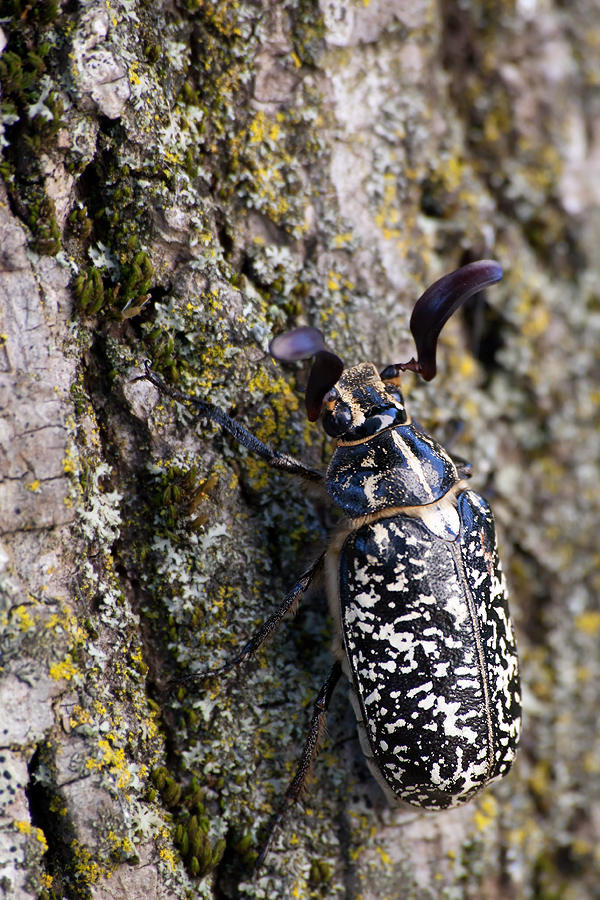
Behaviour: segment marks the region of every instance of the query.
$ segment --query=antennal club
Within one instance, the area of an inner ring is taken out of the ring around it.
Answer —
[[[315,361],[311,369],[305,395],[305,404],[309,421],[316,421],[321,412],[324,397],[338,381],[344,369],[344,364],[338,356],[326,349],[323,334],[319,329],[303,326],[273,338],[269,346],[269,351],[274,358],[282,362],[294,362],[314,356]]]
[[[410,322],[410,328],[417,350],[417,358],[403,364],[397,364],[397,368],[403,371],[408,370],[419,373],[426,381],[432,380],[437,372],[436,358],[437,340],[444,325],[451,316],[466,300],[486,287],[500,280],[504,274],[500,264],[492,260],[481,260],[466,265],[439,279],[424,292],[415,305]]]

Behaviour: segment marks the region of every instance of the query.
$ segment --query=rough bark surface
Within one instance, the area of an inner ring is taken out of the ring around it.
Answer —
[[[600,3],[596,0],[437,0],[254,0],[210,0],[6,1],[1,4],[0,401],[0,897],[114,900],[185,898],[346,898],[350,900],[584,898],[600,897],[600,624],[598,539],[600,443]],[[323,750],[301,807],[291,812],[259,879],[250,881],[253,855],[294,769],[316,694],[328,671],[330,632],[323,596],[315,590],[254,663],[218,682],[167,682],[221,664],[269,613],[321,548],[336,517],[320,497],[310,497],[136,377],[145,357],[166,380],[222,406],[275,446],[324,467],[331,449],[317,426],[307,426],[297,400],[307,369],[281,371],[265,353],[272,334],[305,323],[320,327],[345,362],[395,363],[412,355],[407,320],[416,297],[436,278],[470,260],[491,256],[503,263],[505,279],[451,320],[444,332],[438,378],[429,385],[406,379],[409,410],[444,442],[463,425],[454,451],[474,462],[474,486],[491,499],[518,632],[524,687],[524,733],[518,763],[507,778],[461,809],[433,816],[392,812],[366,770],[343,688],[335,695]]]

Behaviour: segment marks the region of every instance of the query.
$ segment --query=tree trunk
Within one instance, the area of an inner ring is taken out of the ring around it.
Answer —
[[[569,898],[600,897],[600,702],[600,607],[598,596],[600,261],[600,5],[596,2],[361,0],[240,0],[68,2],[4,0],[0,77],[3,89],[0,317],[0,656],[0,898],[239,898]],[[271,335],[301,324],[317,325],[347,365],[368,359],[383,367],[413,355],[408,322],[415,299],[438,276],[485,256],[503,264],[505,278],[454,317],[443,332],[438,378],[430,385],[406,378],[407,406],[428,430],[474,464],[473,484],[493,506],[518,634],[524,693],[524,730],[519,757],[510,775],[462,808],[434,815],[392,811],[365,767],[344,686],[334,695],[324,745],[301,805],[289,813],[259,878],[251,882],[252,860],[298,760],[316,695],[330,668],[331,628],[322,591],[313,591],[256,660],[221,679],[170,682],[223,664],[266,617],[323,548],[336,518],[330,505],[254,459],[218,429],[137,379],[145,357],[169,384],[219,405],[273,446],[323,469],[332,450],[319,425],[307,426],[299,398],[308,367],[276,365],[266,353]]]

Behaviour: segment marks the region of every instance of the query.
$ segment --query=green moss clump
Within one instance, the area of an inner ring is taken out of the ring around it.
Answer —
[[[103,282],[99,270],[92,266],[77,276],[73,283],[73,289],[75,297],[81,309],[92,314],[96,313],[102,308],[105,299]]]
[[[4,29],[8,39],[8,46],[0,58],[0,81],[2,85],[2,114],[5,130],[5,142],[1,174],[7,184],[14,207],[33,232],[33,247],[39,254],[54,255],[61,249],[61,237],[53,202],[45,192],[45,175],[40,165],[40,157],[52,146],[58,132],[63,126],[64,104],[53,76],[58,64],[56,29],[60,15],[60,3],[56,0],[40,0],[36,3],[27,3],[20,0],[9,0],[4,5],[5,12]]]
[[[165,767],[159,767],[152,772],[151,779],[160,792],[164,804],[172,810],[174,816],[173,839],[186,866],[188,872],[193,878],[203,879],[214,870],[221,860],[226,848],[226,840],[220,837],[211,842],[210,833],[210,821],[203,804],[203,795],[196,778],[185,788],[171,776]]]

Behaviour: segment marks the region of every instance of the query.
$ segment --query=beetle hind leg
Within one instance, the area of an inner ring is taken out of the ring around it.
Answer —
[[[342,674],[342,665],[338,660],[331,669],[320,691],[314,706],[310,726],[304,747],[296,769],[296,773],[285,794],[282,802],[269,827],[268,831],[262,844],[254,868],[254,876],[260,870],[271,847],[276,833],[281,824],[288,809],[296,803],[302,791],[312,764],[318,753],[325,726],[327,713],[334,690]]]

